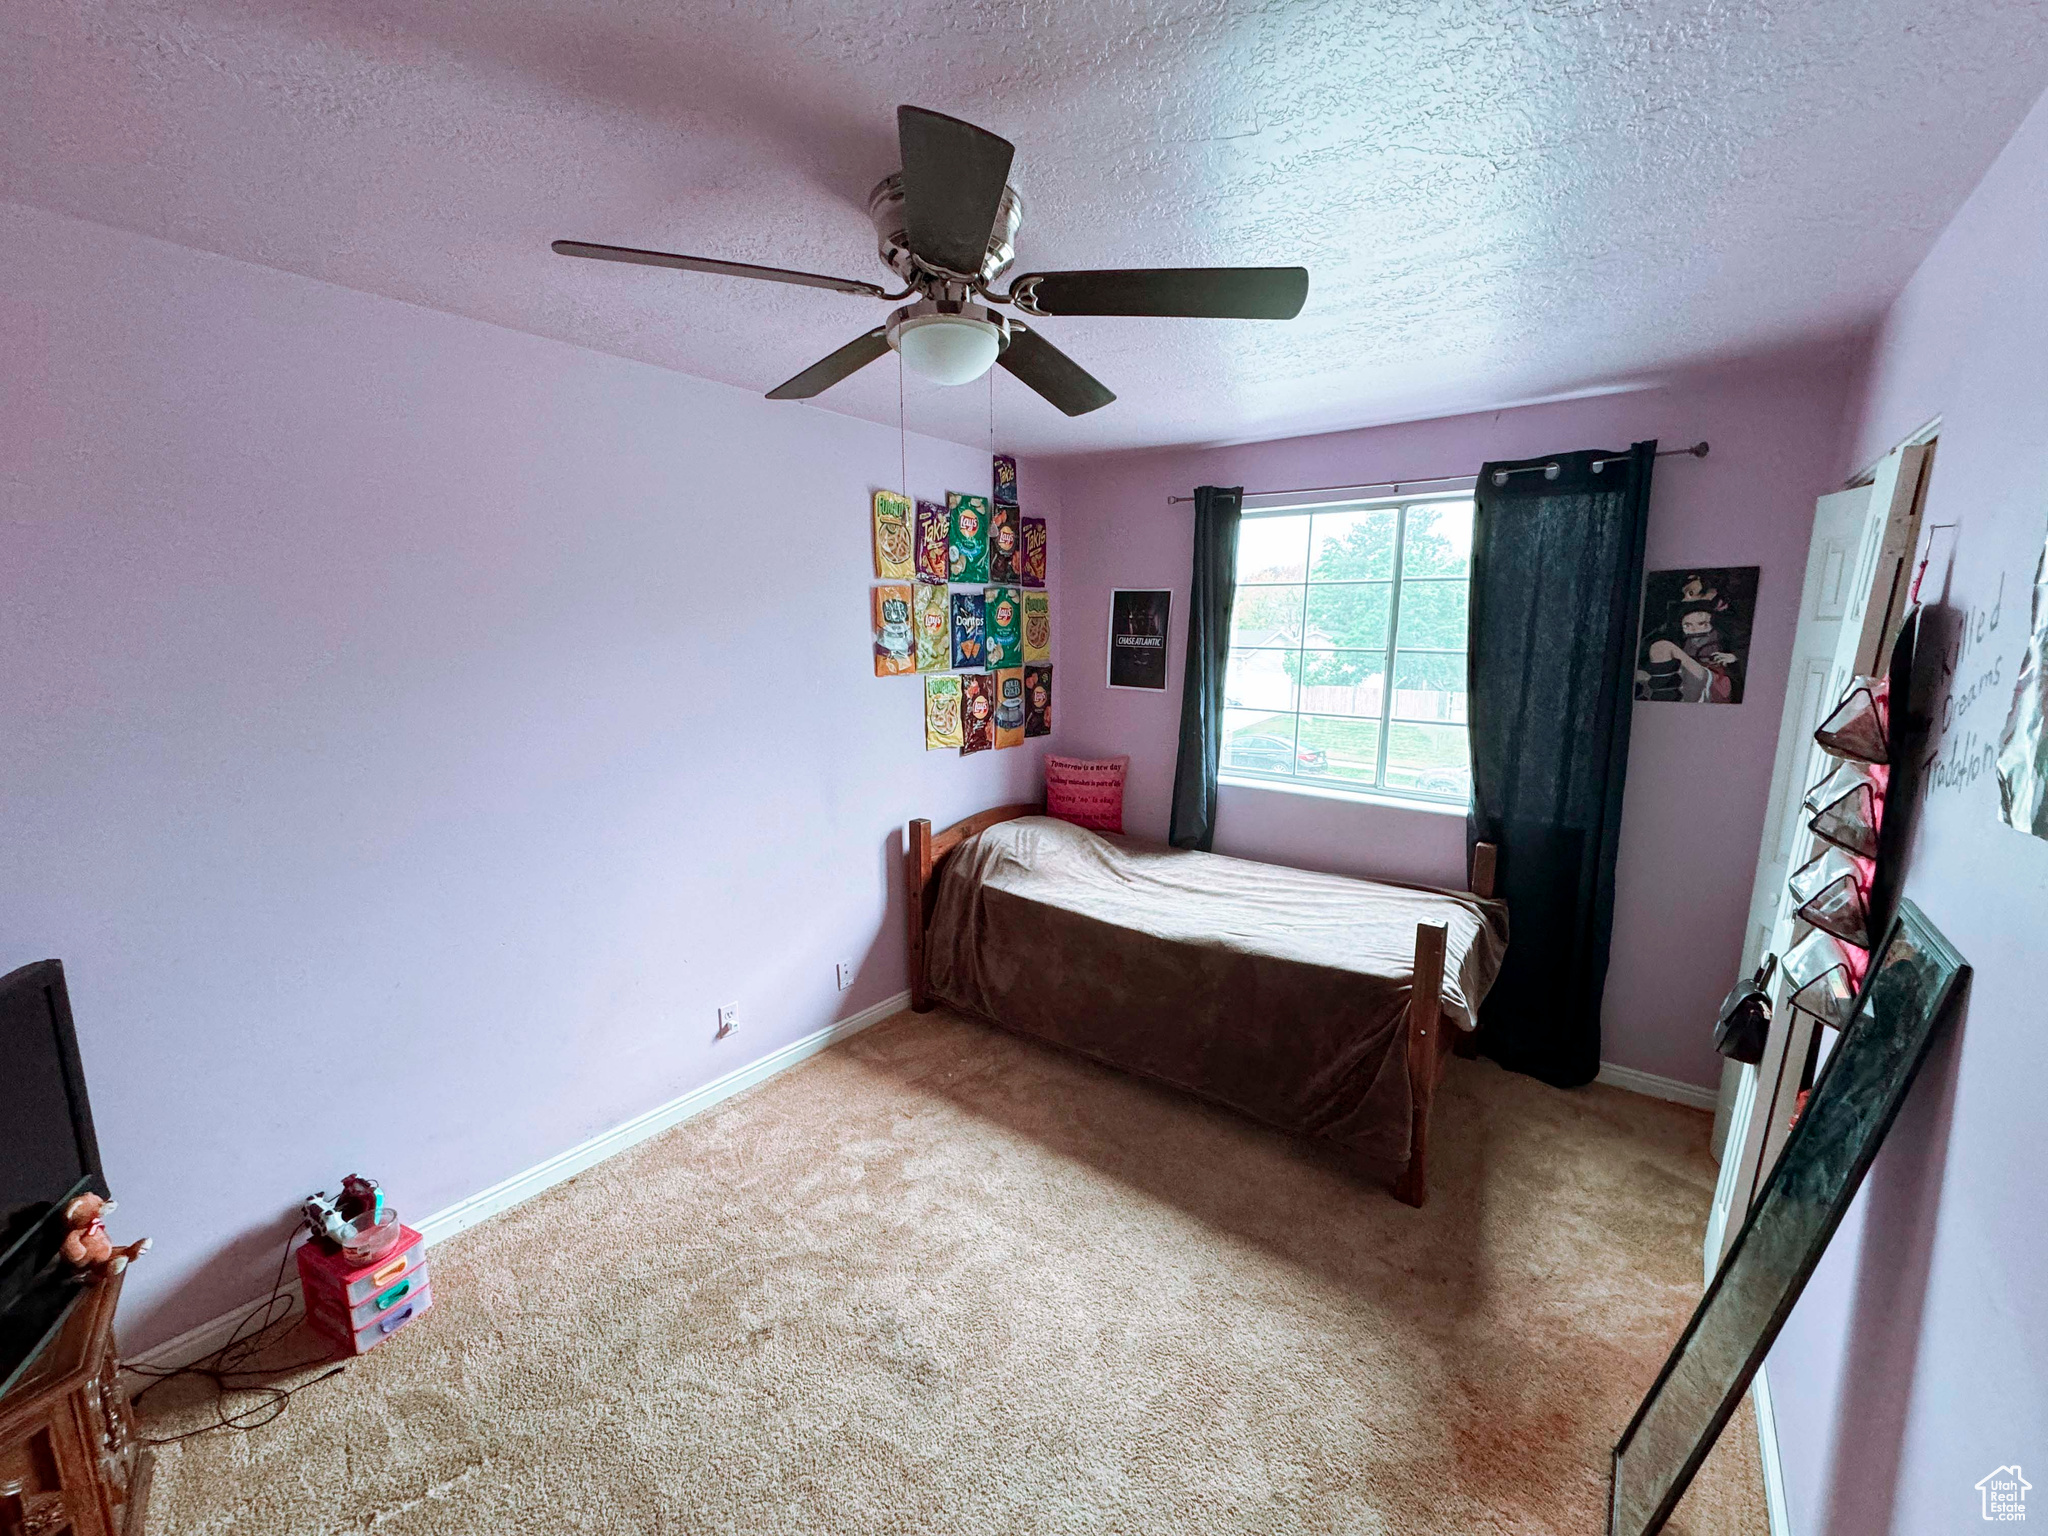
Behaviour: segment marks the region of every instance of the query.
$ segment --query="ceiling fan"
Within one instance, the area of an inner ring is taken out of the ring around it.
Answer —
[[[1292,319],[1307,298],[1308,272],[1302,267],[1150,269],[1046,272],[1017,277],[1002,294],[988,286],[1011,267],[1023,203],[1007,179],[1015,146],[974,124],[906,104],[897,111],[902,170],[880,181],[868,198],[881,258],[908,286],[893,294],[870,282],[714,259],[567,240],[551,243],[558,254],[810,286],[892,301],[915,298],[879,325],[768,392],[769,399],[810,399],[895,348],[907,366],[940,384],[959,385],[978,379],[997,363],[1071,417],[1109,404],[1116,396],[1026,322],[988,307],[1003,304],[1033,318],[1070,315]]]

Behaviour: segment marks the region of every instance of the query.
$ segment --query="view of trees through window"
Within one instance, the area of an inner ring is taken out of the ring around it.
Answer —
[[[1465,652],[1473,505],[1467,492],[1455,496],[1350,504],[1307,512],[1247,513],[1241,525],[1226,697],[1222,767],[1225,772],[1290,779],[1340,788],[1378,788],[1425,798],[1464,802],[1470,797]]]

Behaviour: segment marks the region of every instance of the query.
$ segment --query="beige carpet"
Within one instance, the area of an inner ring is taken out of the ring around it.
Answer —
[[[274,1426],[166,1448],[151,1510],[151,1533],[843,1533],[1602,1532],[1609,1449],[1692,1307],[1711,1178],[1706,1115],[1600,1087],[1564,1094],[1482,1063],[1455,1062],[1438,1113],[1436,1195],[1421,1213],[1325,1164],[1303,1145],[1170,1093],[954,1018],[903,1015],[433,1251],[434,1313],[335,1380],[308,1389]],[[1752,1424],[1734,1424],[1670,1530],[1694,1536],[1765,1532]],[[146,1414],[145,1433],[168,1434],[203,1422],[181,1382]]]

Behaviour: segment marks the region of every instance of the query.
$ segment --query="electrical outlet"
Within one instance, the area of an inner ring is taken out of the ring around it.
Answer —
[[[738,1003],[732,1003],[718,1007],[718,1021],[717,1038],[724,1038],[738,1029]]]
[[[855,977],[854,963],[850,960],[839,960],[836,965],[836,978],[838,991],[847,991],[853,985]]]

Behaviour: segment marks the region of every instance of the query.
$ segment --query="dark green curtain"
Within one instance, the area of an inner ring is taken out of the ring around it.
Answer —
[[[1195,516],[1193,566],[1186,629],[1186,657],[1178,753],[1168,837],[1174,846],[1209,851],[1213,846],[1224,693],[1243,487],[1201,486],[1194,493]]]
[[[1656,443],[1650,440],[1624,453],[1590,451],[1485,465],[1479,476],[1471,578],[1468,710],[1475,785],[1468,839],[1498,844],[1497,892],[1510,906],[1511,942],[1502,971],[1481,1010],[1480,1048],[1504,1065],[1560,1086],[1587,1084],[1599,1072],[1601,1002],[1608,965],[1648,506]]]

